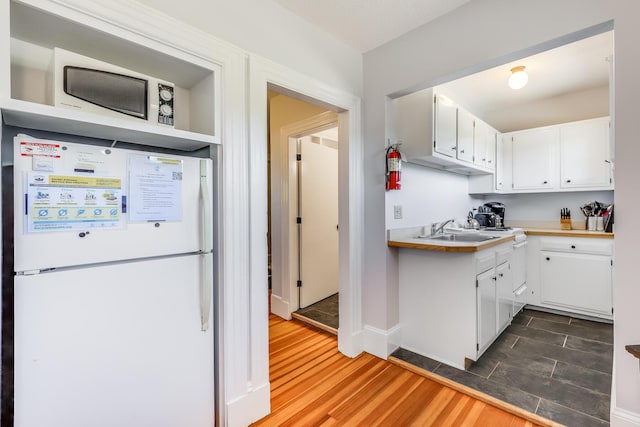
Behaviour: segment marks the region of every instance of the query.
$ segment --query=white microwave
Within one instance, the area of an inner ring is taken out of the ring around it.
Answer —
[[[175,84],[165,81],[59,48],[54,48],[52,89],[53,105],[60,107],[96,113],[111,117],[122,118],[146,122],[150,124],[174,127],[175,118],[174,105]]]

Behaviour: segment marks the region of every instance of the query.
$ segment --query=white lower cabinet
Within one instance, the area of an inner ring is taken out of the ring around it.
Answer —
[[[600,238],[562,237],[533,237],[528,239],[534,243],[528,262],[533,274],[528,278],[528,283],[532,288],[534,293],[527,303],[531,305],[554,309],[611,320],[613,315],[612,277],[613,263],[613,240]]]
[[[476,294],[478,325],[478,356],[483,353],[501,332],[510,324],[512,317],[513,301],[512,278],[509,261],[506,261],[497,266],[479,274],[476,279]]]
[[[513,244],[509,242],[476,252],[458,253],[399,248],[399,300],[401,335],[401,347],[460,369],[465,369],[471,361],[476,361],[511,321],[513,301],[513,285],[511,281],[510,264]]]
[[[488,346],[492,343],[495,336],[497,324],[496,295],[496,285],[495,268],[482,273],[477,276],[477,286],[476,295],[478,323],[478,352],[484,352]]]
[[[547,251],[540,251],[541,277],[541,303],[549,305],[558,306],[565,309],[576,310],[587,313],[608,316],[612,315],[611,256],[579,253],[571,253]]]

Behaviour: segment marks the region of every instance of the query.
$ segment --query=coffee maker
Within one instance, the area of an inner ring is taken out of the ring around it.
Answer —
[[[486,211],[495,215],[489,218],[489,226],[494,227],[503,227],[505,218],[505,204],[498,202],[488,202],[483,205]]]

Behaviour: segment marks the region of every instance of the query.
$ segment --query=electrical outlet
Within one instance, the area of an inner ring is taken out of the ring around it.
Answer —
[[[402,206],[400,205],[394,205],[394,219],[402,219]]]

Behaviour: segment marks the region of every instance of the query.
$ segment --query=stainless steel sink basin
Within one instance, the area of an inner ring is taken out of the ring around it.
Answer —
[[[450,241],[469,242],[481,242],[489,240],[498,238],[497,236],[493,236],[476,234],[444,234],[439,236],[429,237],[429,239],[436,240]]]

